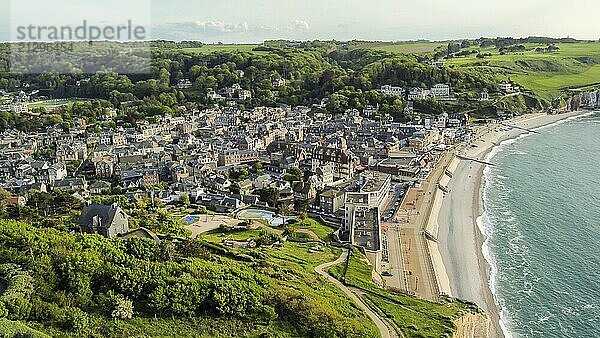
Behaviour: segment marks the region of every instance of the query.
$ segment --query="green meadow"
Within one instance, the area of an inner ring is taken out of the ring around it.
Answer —
[[[468,56],[454,58],[448,61],[448,65],[456,67],[464,67],[478,69],[492,69],[504,74],[507,80],[511,80],[537,95],[548,100],[555,98],[564,90],[586,87],[600,83],[600,42],[581,42],[577,43],[561,43],[556,45],[561,50],[551,53],[538,53],[534,50],[539,47],[543,48],[548,45],[525,43],[526,51],[501,55],[494,47],[482,49],[478,47],[470,47],[466,50],[476,50],[493,55],[480,59],[474,53]]]
[[[73,99],[59,99],[57,100],[53,100],[41,101],[29,104],[28,107],[29,109],[40,108],[51,108],[72,104],[83,100]]]
[[[401,54],[425,54],[434,52],[438,47],[445,46],[445,43],[441,42],[414,41],[416,42],[356,42],[351,45],[351,49],[369,49]]]

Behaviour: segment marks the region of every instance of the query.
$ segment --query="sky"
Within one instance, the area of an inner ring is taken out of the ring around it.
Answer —
[[[271,39],[288,39],[301,40],[324,39],[350,40],[355,39],[392,41],[422,39],[439,40],[504,36],[536,36],[571,37],[596,40],[600,38],[600,0],[423,0],[414,1],[396,0],[195,0],[64,0],[58,1],[36,0],[0,0],[0,6],[9,6],[10,10],[0,11],[0,30],[5,31],[4,36],[15,36],[16,27],[23,25],[78,25],[84,20],[98,25],[121,24],[129,20],[148,28],[148,37],[154,39],[185,40],[197,40],[209,43],[253,43]]]

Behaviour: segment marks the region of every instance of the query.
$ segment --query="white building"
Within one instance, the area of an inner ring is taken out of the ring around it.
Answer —
[[[405,92],[405,89],[401,87],[388,85],[385,85],[381,87],[381,91],[383,94],[395,96],[403,96]]]
[[[408,95],[408,99],[411,100],[422,100],[426,98],[429,94],[429,90],[421,89],[423,88],[413,87],[415,88],[411,88]]]
[[[508,92],[512,91],[512,84],[508,83],[503,83],[499,85],[499,88],[501,91]]]
[[[489,101],[490,97],[488,92],[481,92],[479,96],[479,101]]]
[[[28,107],[27,103],[23,102],[15,102],[17,103],[10,104],[10,110],[18,114],[23,114],[28,113]]]
[[[444,84],[436,84],[431,88],[430,95],[434,98],[445,98],[450,96],[450,88],[448,85]]]
[[[192,87],[193,86],[192,82],[188,79],[180,79],[177,84],[177,87],[180,89],[188,89]]]
[[[252,94],[250,90],[242,90],[238,92],[238,98],[243,101],[248,100],[252,98]]]

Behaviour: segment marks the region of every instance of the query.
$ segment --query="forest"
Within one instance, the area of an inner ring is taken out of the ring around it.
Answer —
[[[362,110],[366,105],[379,105],[381,113],[389,113],[397,120],[405,119],[402,114],[405,98],[381,94],[377,89],[386,84],[405,87],[430,87],[438,83],[448,83],[461,100],[475,101],[481,91],[493,92],[505,74],[499,70],[490,71],[432,66],[428,62],[434,55],[410,54],[399,54],[367,49],[350,49],[341,44],[321,42],[293,44],[289,42],[271,41],[249,51],[220,51],[207,54],[194,52],[193,45],[158,42],[151,48],[151,66],[146,73],[118,73],[108,70],[88,75],[84,69],[78,69],[75,63],[63,66],[70,72],[47,72],[39,74],[11,74],[0,71],[0,89],[13,92],[21,90],[31,91],[38,90],[37,97],[54,98],[81,98],[89,100],[63,106],[57,111],[46,112],[44,107],[37,108],[30,117],[9,112],[0,112],[0,130],[11,128],[29,131],[57,125],[67,129],[71,127],[73,117],[82,117],[89,123],[106,122],[107,112],[114,111],[118,115],[112,120],[130,127],[142,120],[152,120],[159,116],[180,114],[190,109],[201,109],[217,104],[222,105],[226,103],[212,100],[206,94],[212,91],[221,91],[236,84],[251,91],[253,98],[237,103],[239,109],[246,109],[258,106],[297,105],[311,106],[328,98],[325,110],[332,114],[342,113],[348,109]],[[436,109],[424,113],[454,112],[458,108],[442,104]],[[176,84],[184,78],[192,83],[191,88],[179,89]],[[102,54],[109,47],[102,45],[86,52]],[[274,86],[276,79],[285,79],[285,85]],[[90,58],[82,47],[81,58]],[[7,59],[10,52],[5,51],[1,59]]]

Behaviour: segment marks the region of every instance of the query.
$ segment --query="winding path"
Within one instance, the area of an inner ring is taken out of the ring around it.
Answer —
[[[376,325],[382,338],[399,338],[395,330],[387,325],[384,319],[374,312],[353,292],[342,283],[327,273],[326,270],[331,267],[342,263],[346,261],[348,254],[348,250],[343,250],[342,255],[334,261],[322,264],[315,268],[316,272],[337,286],[361,308]]]

